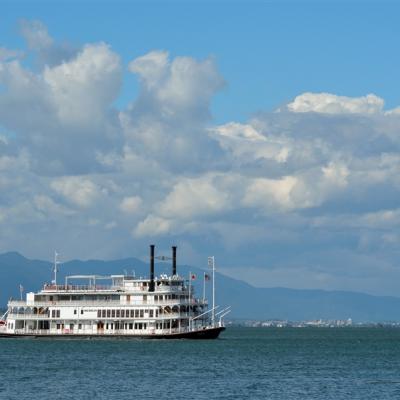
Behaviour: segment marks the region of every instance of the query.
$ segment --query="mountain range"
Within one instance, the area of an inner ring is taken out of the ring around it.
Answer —
[[[271,319],[280,319],[296,321],[302,320],[329,319],[346,319],[351,318],[356,322],[373,322],[400,321],[400,298],[385,296],[375,296],[361,293],[345,291],[303,290],[284,288],[256,288],[247,283],[216,273],[216,303],[225,306],[229,305],[233,308],[229,318],[262,320]],[[20,294],[19,286],[23,286],[25,292],[39,290],[45,282],[49,283],[52,279],[52,263],[45,261],[28,259],[16,252],[0,253],[0,308],[5,306],[10,297],[19,298]],[[88,274],[104,275],[130,273],[134,270],[136,276],[148,277],[149,265],[136,258],[128,258],[110,261],[94,260],[72,260],[61,264],[58,281],[63,283],[65,275]],[[202,296],[204,270],[194,267],[178,264],[178,273],[182,276],[189,276],[189,272],[195,275],[194,286],[198,297]],[[155,267],[157,276],[163,273],[170,274],[171,266],[166,263],[158,263]],[[210,300],[211,281],[207,281],[206,286],[206,294]]]

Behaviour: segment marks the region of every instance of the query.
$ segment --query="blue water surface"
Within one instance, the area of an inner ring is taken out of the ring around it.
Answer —
[[[400,329],[380,328],[281,328],[230,328],[217,340],[158,340],[64,340],[0,339],[0,399],[108,399],[293,399],[400,399]]]

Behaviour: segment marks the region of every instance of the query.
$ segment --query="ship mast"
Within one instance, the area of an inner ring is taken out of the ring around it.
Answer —
[[[54,285],[57,285],[57,279],[58,265],[61,263],[58,260],[58,255],[59,255],[56,250],[55,252],[54,259],[54,266],[53,270],[54,274],[54,278],[53,281]]]
[[[214,328],[215,324],[215,258],[214,256],[210,256],[209,258],[208,256],[208,266],[212,268],[212,325]]]

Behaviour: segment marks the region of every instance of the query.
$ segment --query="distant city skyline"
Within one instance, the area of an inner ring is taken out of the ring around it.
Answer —
[[[179,262],[206,268],[207,256],[215,255],[219,271],[258,286],[352,290],[383,295],[399,295],[400,273],[400,94],[397,83],[400,64],[398,46],[400,5],[390,2],[271,1],[229,2],[162,2],[88,1],[84,2],[4,1],[0,19],[0,252],[16,250],[29,257],[50,259],[56,248],[64,259],[147,257],[149,243],[155,243],[160,254],[168,253],[172,243],[178,246]]]

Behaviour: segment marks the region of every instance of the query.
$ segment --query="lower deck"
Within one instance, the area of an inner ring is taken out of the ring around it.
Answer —
[[[182,331],[159,332],[123,333],[120,332],[110,333],[82,334],[78,333],[61,333],[55,334],[48,331],[20,332],[11,333],[0,330],[0,338],[13,338],[50,339],[131,339],[216,339],[221,332],[225,330],[225,326],[220,326],[214,327],[210,326],[208,327],[202,327],[201,329],[197,329]]]
[[[201,329],[205,326],[204,321],[200,320],[191,321],[187,318],[175,318],[173,319],[145,320],[127,320],[123,321],[107,320],[88,321],[86,320],[49,320],[45,319],[27,320],[20,319],[14,320],[8,320],[4,328],[7,333],[26,334],[33,334],[37,333],[58,335],[63,334],[74,334],[89,335],[106,334],[113,335],[118,334],[125,335],[133,334],[137,335],[144,334],[164,334],[185,332],[189,330],[197,329]]]

